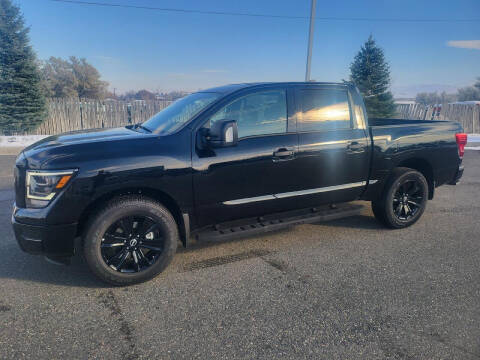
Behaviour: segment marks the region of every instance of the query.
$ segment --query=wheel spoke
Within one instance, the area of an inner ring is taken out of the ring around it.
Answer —
[[[410,200],[408,200],[408,204],[410,204],[417,208],[420,207],[420,204],[414,201]]]
[[[163,244],[163,242],[161,238],[156,238],[158,239],[148,240],[143,240],[141,241],[141,245],[145,245],[159,247],[161,248]]]
[[[414,209],[407,203],[406,205],[409,211],[409,214],[413,216],[414,212]]]
[[[129,235],[133,233],[133,217],[128,217],[121,219],[119,222],[119,224],[124,233],[124,235],[128,237]]]
[[[116,270],[121,270],[129,253],[127,251],[123,251],[123,253],[122,257],[121,257],[119,262],[116,267],[118,269]]]
[[[103,248],[112,248],[120,246],[124,246],[125,245],[123,241],[122,242],[110,243],[102,243],[101,246]]]
[[[416,194],[420,189],[418,186],[417,182],[414,181],[413,184],[410,189],[407,193],[407,194],[411,196],[412,195]]]
[[[124,262],[128,254],[129,253],[125,250],[121,250],[109,259],[107,261],[107,265],[112,265],[119,271]],[[115,267],[114,263],[115,262],[117,262],[117,265]]]
[[[147,232],[146,231],[151,225],[151,220],[150,222],[147,218],[143,218],[142,220],[138,222],[136,230],[136,235],[139,235],[140,237],[144,237]]]
[[[121,250],[115,254],[108,259],[106,260],[107,264],[108,265],[112,265],[112,263],[120,258],[123,254],[124,250]]]
[[[395,211],[395,212],[397,216],[401,216],[401,212],[403,208],[402,204],[400,202]]]
[[[162,250],[162,248],[149,245],[146,245],[142,244],[139,246],[156,252],[161,252]]]
[[[144,237],[143,238],[148,234],[152,232],[153,232],[158,229],[159,225],[155,223],[147,228],[146,230],[141,233],[139,233],[140,237]]]
[[[127,238],[118,234],[115,234],[105,233],[103,237],[104,237],[104,239],[109,241],[112,242],[122,242],[126,240]]]
[[[138,260],[137,253],[134,249],[132,252],[132,255],[134,260],[135,268],[137,272],[140,271],[139,261]]]
[[[139,260],[144,261],[147,265],[147,267],[151,265],[150,261],[148,260],[140,248],[138,250],[138,256]]]

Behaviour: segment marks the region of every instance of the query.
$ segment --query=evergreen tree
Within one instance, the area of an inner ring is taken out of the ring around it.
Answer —
[[[377,46],[372,36],[370,36],[355,57],[353,62],[350,67],[350,80],[358,87],[364,98],[367,111],[369,117],[376,118],[382,117],[386,118],[394,116],[396,112],[396,107],[394,103],[393,96],[389,90],[390,82],[390,75],[389,66],[386,60],[382,49]]]
[[[42,94],[38,69],[35,55],[29,43],[28,28],[24,26],[24,20],[19,8],[9,0],[0,0],[0,131],[6,134],[21,131],[27,131],[36,127],[44,118],[46,113],[45,100]]]

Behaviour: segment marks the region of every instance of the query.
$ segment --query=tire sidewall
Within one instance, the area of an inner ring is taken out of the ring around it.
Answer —
[[[115,285],[129,285],[145,281],[154,277],[165,269],[171,261],[176,251],[178,239],[179,239],[177,226],[171,214],[161,204],[141,198],[124,198],[111,203],[96,215],[90,223],[84,238],[84,249],[85,257],[89,266],[94,273],[103,280]],[[103,235],[112,224],[124,217],[133,215],[138,216],[148,216],[160,224],[164,237],[164,250],[154,264],[147,269],[136,273],[121,273],[109,267],[105,262],[101,253],[101,243]]]
[[[420,173],[414,170],[410,170],[395,178],[391,183],[385,195],[384,202],[385,215],[389,224],[395,228],[403,228],[412,225],[421,217],[425,209],[428,198],[428,184],[424,176]],[[393,208],[393,199],[395,194],[399,187],[407,180],[413,180],[417,181],[423,192],[423,196],[421,206],[413,217],[407,220],[399,219],[395,214]]]

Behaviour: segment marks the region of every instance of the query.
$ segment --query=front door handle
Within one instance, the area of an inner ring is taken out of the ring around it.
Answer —
[[[293,159],[294,155],[294,151],[292,149],[284,148],[280,148],[273,153],[273,161],[280,161],[289,160]]]
[[[364,145],[356,141],[353,141],[349,143],[347,147],[348,151],[354,153],[361,153],[365,151],[364,146]]]

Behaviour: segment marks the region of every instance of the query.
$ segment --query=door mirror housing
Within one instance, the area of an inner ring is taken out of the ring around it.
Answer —
[[[238,142],[238,132],[237,121],[233,120],[222,120],[214,122],[211,128],[208,135],[208,142],[210,146],[215,148],[228,147],[235,146]]]

